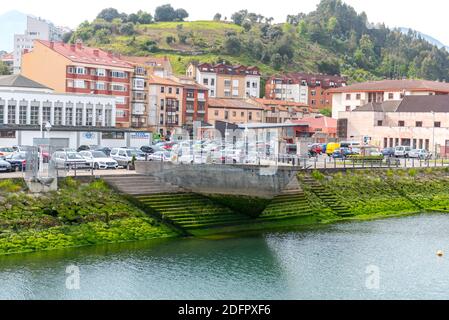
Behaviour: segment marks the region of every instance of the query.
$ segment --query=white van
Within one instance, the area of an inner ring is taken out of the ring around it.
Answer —
[[[396,148],[395,146],[394,156],[397,158],[401,157],[404,158],[408,158],[409,156],[409,154],[412,150],[413,149],[409,146],[397,146]]]

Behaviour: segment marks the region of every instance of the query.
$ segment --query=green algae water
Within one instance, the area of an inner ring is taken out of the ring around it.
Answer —
[[[432,214],[375,221],[346,223],[317,228],[263,233],[219,239],[187,239],[165,240],[38,253],[0,257],[0,299],[248,299],[449,299],[449,215]],[[79,290],[69,290],[66,286],[68,265],[79,269]],[[443,250],[446,254],[442,259],[436,256],[437,250]]]

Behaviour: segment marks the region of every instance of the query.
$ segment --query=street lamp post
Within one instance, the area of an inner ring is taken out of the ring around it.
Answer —
[[[434,150],[434,155],[436,159],[436,151],[435,134],[435,112],[433,111],[431,111],[433,117],[432,132],[432,143]]]

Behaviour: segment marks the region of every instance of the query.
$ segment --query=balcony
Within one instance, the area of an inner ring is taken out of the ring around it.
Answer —
[[[187,109],[186,108],[186,113],[193,114],[194,113],[194,109],[189,109],[191,108]]]
[[[204,109],[199,109],[196,111],[200,114],[205,114],[206,112],[206,110]]]

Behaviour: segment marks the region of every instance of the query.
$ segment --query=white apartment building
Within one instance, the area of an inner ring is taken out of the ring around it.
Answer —
[[[449,83],[420,80],[385,80],[379,81],[361,83],[328,90],[332,95],[332,114],[334,119],[338,119],[341,112],[350,112],[361,106],[371,103],[380,103],[388,101],[400,101],[406,96],[418,96],[441,95],[445,95],[449,94]]]
[[[27,18],[27,28],[23,34],[18,34],[14,35],[14,50],[13,54],[14,58],[13,70],[14,74],[18,74],[21,72],[21,68],[22,54],[27,51],[31,51],[33,48],[33,41],[36,40],[57,41],[61,41],[63,35],[65,31],[62,29],[55,26],[51,23],[42,19],[29,16]]]
[[[283,82],[282,80],[277,80],[279,81],[274,80],[274,92],[273,99],[289,101],[306,104],[308,104],[309,89],[306,82],[305,84],[297,83],[288,84]]]

